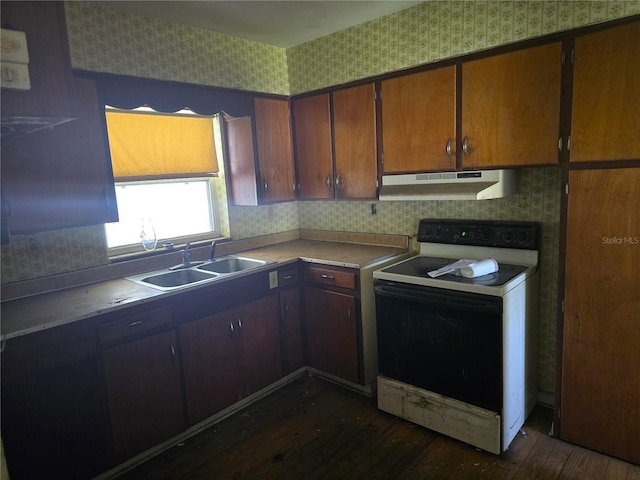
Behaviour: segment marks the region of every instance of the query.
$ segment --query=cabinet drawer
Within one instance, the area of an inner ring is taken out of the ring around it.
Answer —
[[[281,269],[278,272],[278,286],[285,288],[291,286],[297,285],[299,281],[299,270],[297,266],[294,267]]]
[[[355,290],[358,285],[358,272],[347,269],[340,269],[328,267],[314,266],[306,266],[304,274],[305,282],[323,285],[339,287]]]
[[[167,305],[126,315],[118,319],[98,325],[98,340],[100,344],[105,344],[131,336],[152,330],[162,326],[172,324],[171,307]]]

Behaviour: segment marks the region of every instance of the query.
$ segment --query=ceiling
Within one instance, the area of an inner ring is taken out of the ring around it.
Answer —
[[[208,0],[193,1],[189,0],[137,1],[122,0],[100,2],[111,7],[155,17],[175,23],[184,24],[254,41],[286,48],[306,42],[412,6],[423,1],[388,0],[384,1],[350,0],[338,1],[334,0],[314,1],[300,0],[278,1],[267,0],[259,1],[238,0],[234,1]]]

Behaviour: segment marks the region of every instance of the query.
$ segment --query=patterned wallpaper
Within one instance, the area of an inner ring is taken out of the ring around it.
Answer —
[[[342,83],[535,36],[640,13],[640,1],[445,1],[434,0],[286,50],[115,10],[95,2],[67,1],[66,8],[72,62],[75,68],[96,71],[284,94],[302,92]],[[418,219],[428,217],[531,220],[542,222],[540,330],[540,390],[553,395],[555,378],[556,295],[560,196],[559,173],[557,167],[522,169],[520,194],[505,199],[481,201],[378,202],[378,215],[370,215],[370,202],[333,201],[288,203],[256,207],[229,207],[221,213],[232,237],[243,238],[301,228],[364,232],[415,234]],[[106,242],[102,225],[29,235],[15,235],[11,244],[2,246],[2,284],[107,264]]]
[[[162,20],[114,9],[92,1],[66,1],[65,8],[72,65],[78,69],[232,88],[246,90],[285,94],[289,93],[286,54],[284,49],[192,27],[170,23]]]
[[[640,13],[640,1],[547,1],[512,0],[490,1],[431,0],[403,10],[288,49],[289,81],[292,95],[407,68],[542,35]]]

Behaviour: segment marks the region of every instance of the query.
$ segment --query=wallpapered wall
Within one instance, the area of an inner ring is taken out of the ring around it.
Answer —
[[[522,39],[640,13],[640,1],[441,1],[434,0],[286,50],[115,10],[95,2],[66,2],[66,9],[72,65],[79,69],[283,94],[293,94],[338,84]],[[234,238],[243,238],[300,228],[415,235],[418,219],[428,217],[529,220],[542,222],[543,232],[541,255],[540,391],[554,392],[555,371],[556,295],[560,196],[559,173],[557,167],[522,169],[520,194],[506,199],[479,201],[378,202],[378,215],[370,215],[369,202],[342,201],[296,202],[256,207],[230,207],[222,214]],[[107,264],[106,243],[102,225],[14,237],[10,245],[2,245],[2,284]]]

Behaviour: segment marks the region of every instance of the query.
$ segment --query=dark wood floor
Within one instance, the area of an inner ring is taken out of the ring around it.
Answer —
[[[542,407],[535,410],[507,452],[496,456],[425,429],[377,410],[375,401],[315,378],[303,378],[262,400],[175,448],[121,476],[120,480],[231,479],[255,480],[318,479],[519,479],[640,480],[640,467],[560,441],[549,436],[553,412]]]

